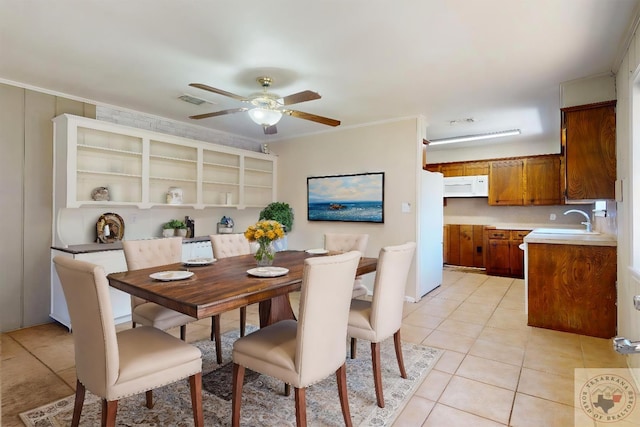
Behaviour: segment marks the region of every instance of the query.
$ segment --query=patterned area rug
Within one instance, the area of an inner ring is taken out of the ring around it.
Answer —
[[[347,374],[350,410],[354,426],[389,426],[401,411],[413,393],[441,355],[441,350],[403,342],[403,353],[408,379],[402,379],[399,374],[392,338],[381,344],[382,375],[385,403],[385,408],[379,408],[376,403],[370,355],[370,344],[365,341],[358,341],[357,360],[347,359]],[[120,400],[118,404],[117,426],[193,426],[188,380],[180,382],[154,390],[154,408],[150,410],[145,407],[145,395],[141,394]],[[289,397],[283,395],[283,382],[246,370],[241,413],[241,426],[295,426],[295,410],[293,388]],[[205,425],[209,427],[231,425],[231,349],[233,341],[238,338],[238,330],[223,335],[223,365],[216,365],[215,360],[214,344],[208,340],[195,343],[203,352],[203,405]],[[313,426],[344,426],[338,396],[335,374],[326,379],[308,388],[306,392],[308,425]],[[70,425],[73,410],[74,396],[65,398],[20,414],[22,421],[28,426],[38,427]],[[101,406],[98,398],[87,391],[80,426],[100,426]],[[248,326],[248,331],[256,329]]]

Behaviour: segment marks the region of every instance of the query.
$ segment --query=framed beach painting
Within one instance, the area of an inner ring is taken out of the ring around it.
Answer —
[[[307,177],[308,211],[308,221],[315,221],[371,222],[376,223],[384,223],[384,172],[312,177]]]

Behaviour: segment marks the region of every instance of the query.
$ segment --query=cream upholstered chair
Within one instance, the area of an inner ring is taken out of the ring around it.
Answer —
[[[171,238],[136,240],[126,240],[122,242],[128,270],[135,270],[168,264],[178,263],[182,261],[182,237],[169,237]],[[134,329],[139,324],[153,327],[164,330],[180,326],[180,336],[182,340],[186,340],[186,324],[197,321],[195,318],[132,295],[131,299],[132,307],[132,321]],[[219,330],[219,316],[212,317],[211,340],[215,339],[217,364],[222,364],[222,357]]]
[[[65,257],[57,256],[53,261],[62,286],[71,319],[75,353],[75,361],[77,381],[72,426],[79,425],[86,390],[102,398],[102,425],[115,426],[118,400],[131,395],[146,392],[146,404],[149,409],[153,406],[153,389],[189,377],[195,426],[204,426],[202,406],[202,362],[200,350],[158,329],[146,326],[121,331],[117,333],[113,319],[108,280],[102,267],[94,264]]]
[[[380,343],[393,335],[396,355],[402,378],[406,378],[401,346],[400,331],[402,321],[405,287],[416,246],[415,242],[409,242],[402,245],[385,247],[380,250],[376,271],[372,301],[367,301],[355,299],[351,301],[349,319],[348,334],[351,338],[351,358],[356,358],[356,339],[360,338],[371,342],[371,348],[375,390],[378,406],[384,408],[384,403],[380,367]]]
[[[331,251],[336,251],[345,252],[355,250],[361,252],[361,256],[364,256],[367,246],[369,235],[367,234],[352,234],[330,233],[325,233],[325,249]],[[355,278],[353,287],[352,298],[356,298],[367,295],[368,291],[366,287],[363,283],[362,277],[359,276]]]
[[[345,343],[347,336],[347,325],[352,284],[360,257],[360,252],[354,251],[334,256],[309,258],[305,260],[301,290],[298,320],[283,320],[260,329],[234,342],[233,349],[233,371],[232,426],[239,426],[242,390],[245,368],[274,377],[294,386],[295,391],[296,425],[306,426],[306,411],[305,388],[325,378],[332,373],[336,373],[339,394],[345,425],[351,426],[346,385]]]
[[[249,242],[243,234],[212,234],[210,237],[214,258],[218,259],[235,256],[250,254],[251,250]],[[242,338],[245,334],[246,320],[246,306],[240,308],[240,335]]]

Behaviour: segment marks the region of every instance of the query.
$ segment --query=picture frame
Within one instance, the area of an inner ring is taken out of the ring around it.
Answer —
[[[307,217],[309,221],[330,221],[353,222],[384,223],[384,172],[371,172],[365,173],[307,177]]]

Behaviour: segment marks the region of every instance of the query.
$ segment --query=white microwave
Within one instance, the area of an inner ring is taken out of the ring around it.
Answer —
[[[488,175],[478,175],[476,176],[469,176],[447,177],[444,178],[444,197],[488,197]]]

